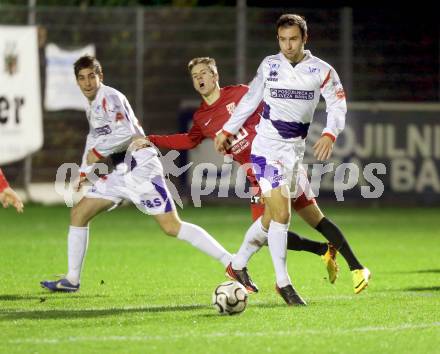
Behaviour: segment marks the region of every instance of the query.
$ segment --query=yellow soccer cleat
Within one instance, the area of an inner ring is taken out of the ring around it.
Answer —
[[[321,257],[326,267],[329,277],[329,282],[333,284],[336,280],[338,276],[339,268],[339,267],[336,261],[337,250],[336,249],[330,242],[328,245],[328,249],[325,254]]]
[[[364,268],[360,269],[357,269],[352,271],[353,284],[354,289],[354,293],[357,294],[361,292],[363,290],[368,286],[369,280],[371,277],[371,273],[368,268]]]

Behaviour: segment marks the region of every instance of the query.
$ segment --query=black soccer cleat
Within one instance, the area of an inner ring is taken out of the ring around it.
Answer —
[[[288,285],[284,287],[280,288],[279,289],[278,285],[275,285],[275,289],[281,296],[287,304],[289,306],[306,306],[307,304],[305,300],[299,295],[291,284]]]
[[[230,264],[227,266],[225,275],[231,279],[231,280],[235,280],[242,284],[246,289],[248,293],[256,293],[259,291],[257,286],[252,280],[247,272],[247,268],[245,267],[241,270],[237,270],[232,268],[232,263],[228,263]]]

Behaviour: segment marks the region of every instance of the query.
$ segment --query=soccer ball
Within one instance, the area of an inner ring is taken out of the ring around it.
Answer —
[[[239,283],[235,281],[225,281],[217,286],[212,296],[212,302],[217,311],[222,315],[229,315],[238,314],[244,311],[247,304],[248,294],[244,286]]]

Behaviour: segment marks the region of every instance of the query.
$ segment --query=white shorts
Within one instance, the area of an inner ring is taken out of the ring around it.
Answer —
[[[312,199],[316,197],[316,196],[313,191],[311,184],[309,180],[307,172],[303,164],[301,162],[298,167],[298,171],[297,173],[295,190],[293,195],[293,198],[297,198],[304,194],[307,199]]]
[[[163,214],[175,210],[173,198],[169,192],[164,178],[163,169],[156,152],[155,148],[149,147],[133,152],[133,158],[126,165],[122,164],[118,165],[116,170],[111,173],[100,178],[90,189],[85,196],[88,198],[97,198],[109,200],[115,203],[115,207],[125,200],[133,202],[139,210],[147,214],[152,215]],[[135,166],[125,172],[121,165]]]
[[[267,138],[257,134],[252,144],[251,157],[251,161],[253,165],[254,172],[262,191],[263,195],[269,191],[283,185],[287,185],[295,190],[296,181],[299,165],[301,164],[305,150],[305,139],[299,139],[293,142],[286,142]],[[292,187],[292,180],[295,184]]]

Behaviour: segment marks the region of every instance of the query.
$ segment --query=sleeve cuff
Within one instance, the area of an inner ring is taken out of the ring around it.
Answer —
[[[334,143],[336,139],[336,136],[328,132],[323,133],[321,136],[328,136]]]
[[[81,166],[79,170],[80,174],[80,176],[85,176],[89,173],[93,171],[94,165],[94,164],[90,165]]]
[[[7,187],[8,189],[9,185],[7,181],[5,179],[4,181],[0,180],[0,192],[3,192]]]
[[[223,129],[222,132],[224,135],[228,137],[233,136],[233,134]]]

